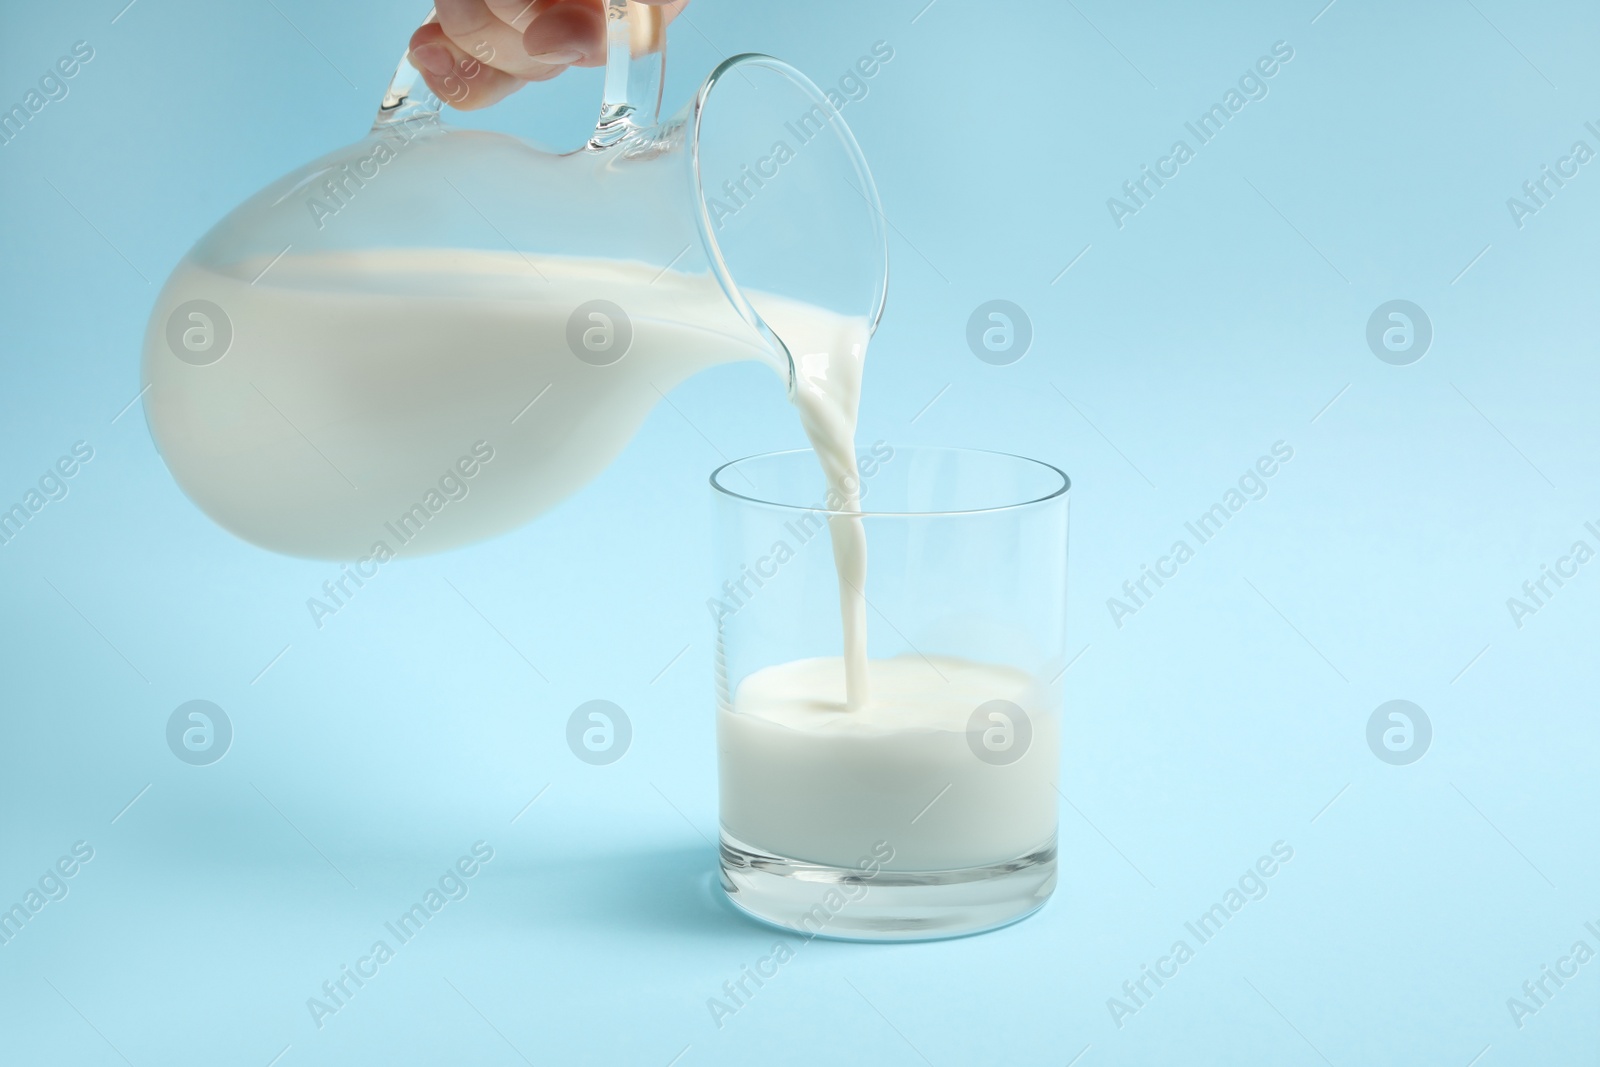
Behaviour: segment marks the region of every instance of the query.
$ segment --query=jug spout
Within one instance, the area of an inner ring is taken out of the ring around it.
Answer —
[[[862,151],[836,105],[804,74],[783,61],[759,54],[733,56],[715,68],[682,114],[690,153],[697,232],[712,271],[728,300],[787,368],[792,396],[799,338],[777,327],[801,304],[853,322],[863,337],[873,333],[882,315],[888,282],[887,227],[874,183]]]

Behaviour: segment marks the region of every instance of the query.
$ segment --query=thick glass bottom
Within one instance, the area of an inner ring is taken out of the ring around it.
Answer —
[[[721,884],[730,901],[747,914],[770,925],[809,936],[858,941],[912,941],[956,937],[988,931],[1015,922],[1038,910],[1052,893],[1056,882],[1056,838],[1015,859],[979,867],[921,872],[880,870],[873,874],[858,868],[812,864],[773,855],[737,840],[723,830],[720,851]]]

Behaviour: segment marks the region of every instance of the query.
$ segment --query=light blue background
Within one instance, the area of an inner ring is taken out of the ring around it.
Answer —
[[[1592,1062],[1600,1045],[1600,961],[1591,962],[1519,1029],[1505,1003],[1600,921],[1596,834],[1595,563],[1518,629],[1505,602],[1599,520],[1595,269],[1600,162],[1590,164],[1519,230],[1505,202],[1600,120],[1593,5],[1472,0],[1207,4],[766,3],[696,0],[670,33],[668,104],[675,108],[725,53],[768,50],[829,83],[881,39],[896,53],[846,114],[873,165],[893,232],[894,281],[868,372],[862,438],[999,448],[1056,462],[1074,477],[1071,616],[1059,890],[1037,918],[979,939],[892,948],[811,942],[720,1031],[705,1003],[777,938],[729,913],[711,892],[715,815],[706,472],[723,458],[801,444],[799,427],[761,367],[724,368],[684,384],[599,482],[533,526],[474,549],[389,567],[319,632],[304,605],[336,567],[272,556],[231,538],[185,500],[161,463],[136,404],[139,339],[158,285],[189,245],[230,207],[284,171],[362,134],[418,11],[397,3],[137,1],[96,0],[0,14],[0,102],[9,107],[78,39],[95,57],[1,154],[0,503],[10,506],[78,439],[96,456],[0,555],[0,903],[10,904],[79,839],[96,856],[0,955],[0,1062],[95,1064],[603,1063],[1258,1064],[1556,1064]],[[478,839],[496,850],[482,874],[320,1031],[304,1003]],[[1278,439],[1295,457],[1144,609],[1117,628],[1105,604]],[[1120,1029],[1106,1003],[1279,839],[1295,854],[1254,901]],[[1295,58],[1121,230],[1105,203],[1281,39]],[[593,117],[593,72],[532,89],[474,122],[573,145]],[[174,760],[163,739],[168,714],[195,697],[223,705],[237,732],[226,759],[201,769]],[[637,735],[620,763],[582,765],[562,741],[567,714],[595,697],[626,707]],[[994,297],[1024,306],[1036,333],[1026,358],[1005,368],[979,362],[963,340],[969,313]],[[1426,358],[1403,368],[1378,361],[1363,338],[1372,309],[1395,297],[1419,303],[1436,330]],[[1426,709],[1432,748],[1410,767],[1380,763],[1364,740],[1372,709],[1400,697]]]

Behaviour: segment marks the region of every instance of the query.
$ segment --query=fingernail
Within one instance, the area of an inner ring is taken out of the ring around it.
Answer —
[[[583,58],[585,53],[570,48],[533,55],[531,58],[540,63],[553,66],[561,66],[570,65]]]
[[[452,72],[452,58],[447,49],[437,44],[425,44],[412,50],[412,60],[433,76],[445,76]]]

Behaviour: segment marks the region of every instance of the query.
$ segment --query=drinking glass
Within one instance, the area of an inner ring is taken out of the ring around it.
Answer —
[[[730,461],[711,474],[716,513],[715,581],[707,606],[714,621],[722,886],[733,903],[759,920],[809,935],[858,940],[917,940],[973,933],[1015,922],[1041,906],[1055,887],[1061,677],[1064,672],[1069,479],[1048,463],[1000,453],[950,448],[896,447],[880,441],[857,451],[860,511],[827,492],[817,457],[806,449]],[[845,705],[841,600],[856,591],[836,572],[830,534],[836,524],[862,524],[868,549],[865,585],[870,694],[864,704]]]

